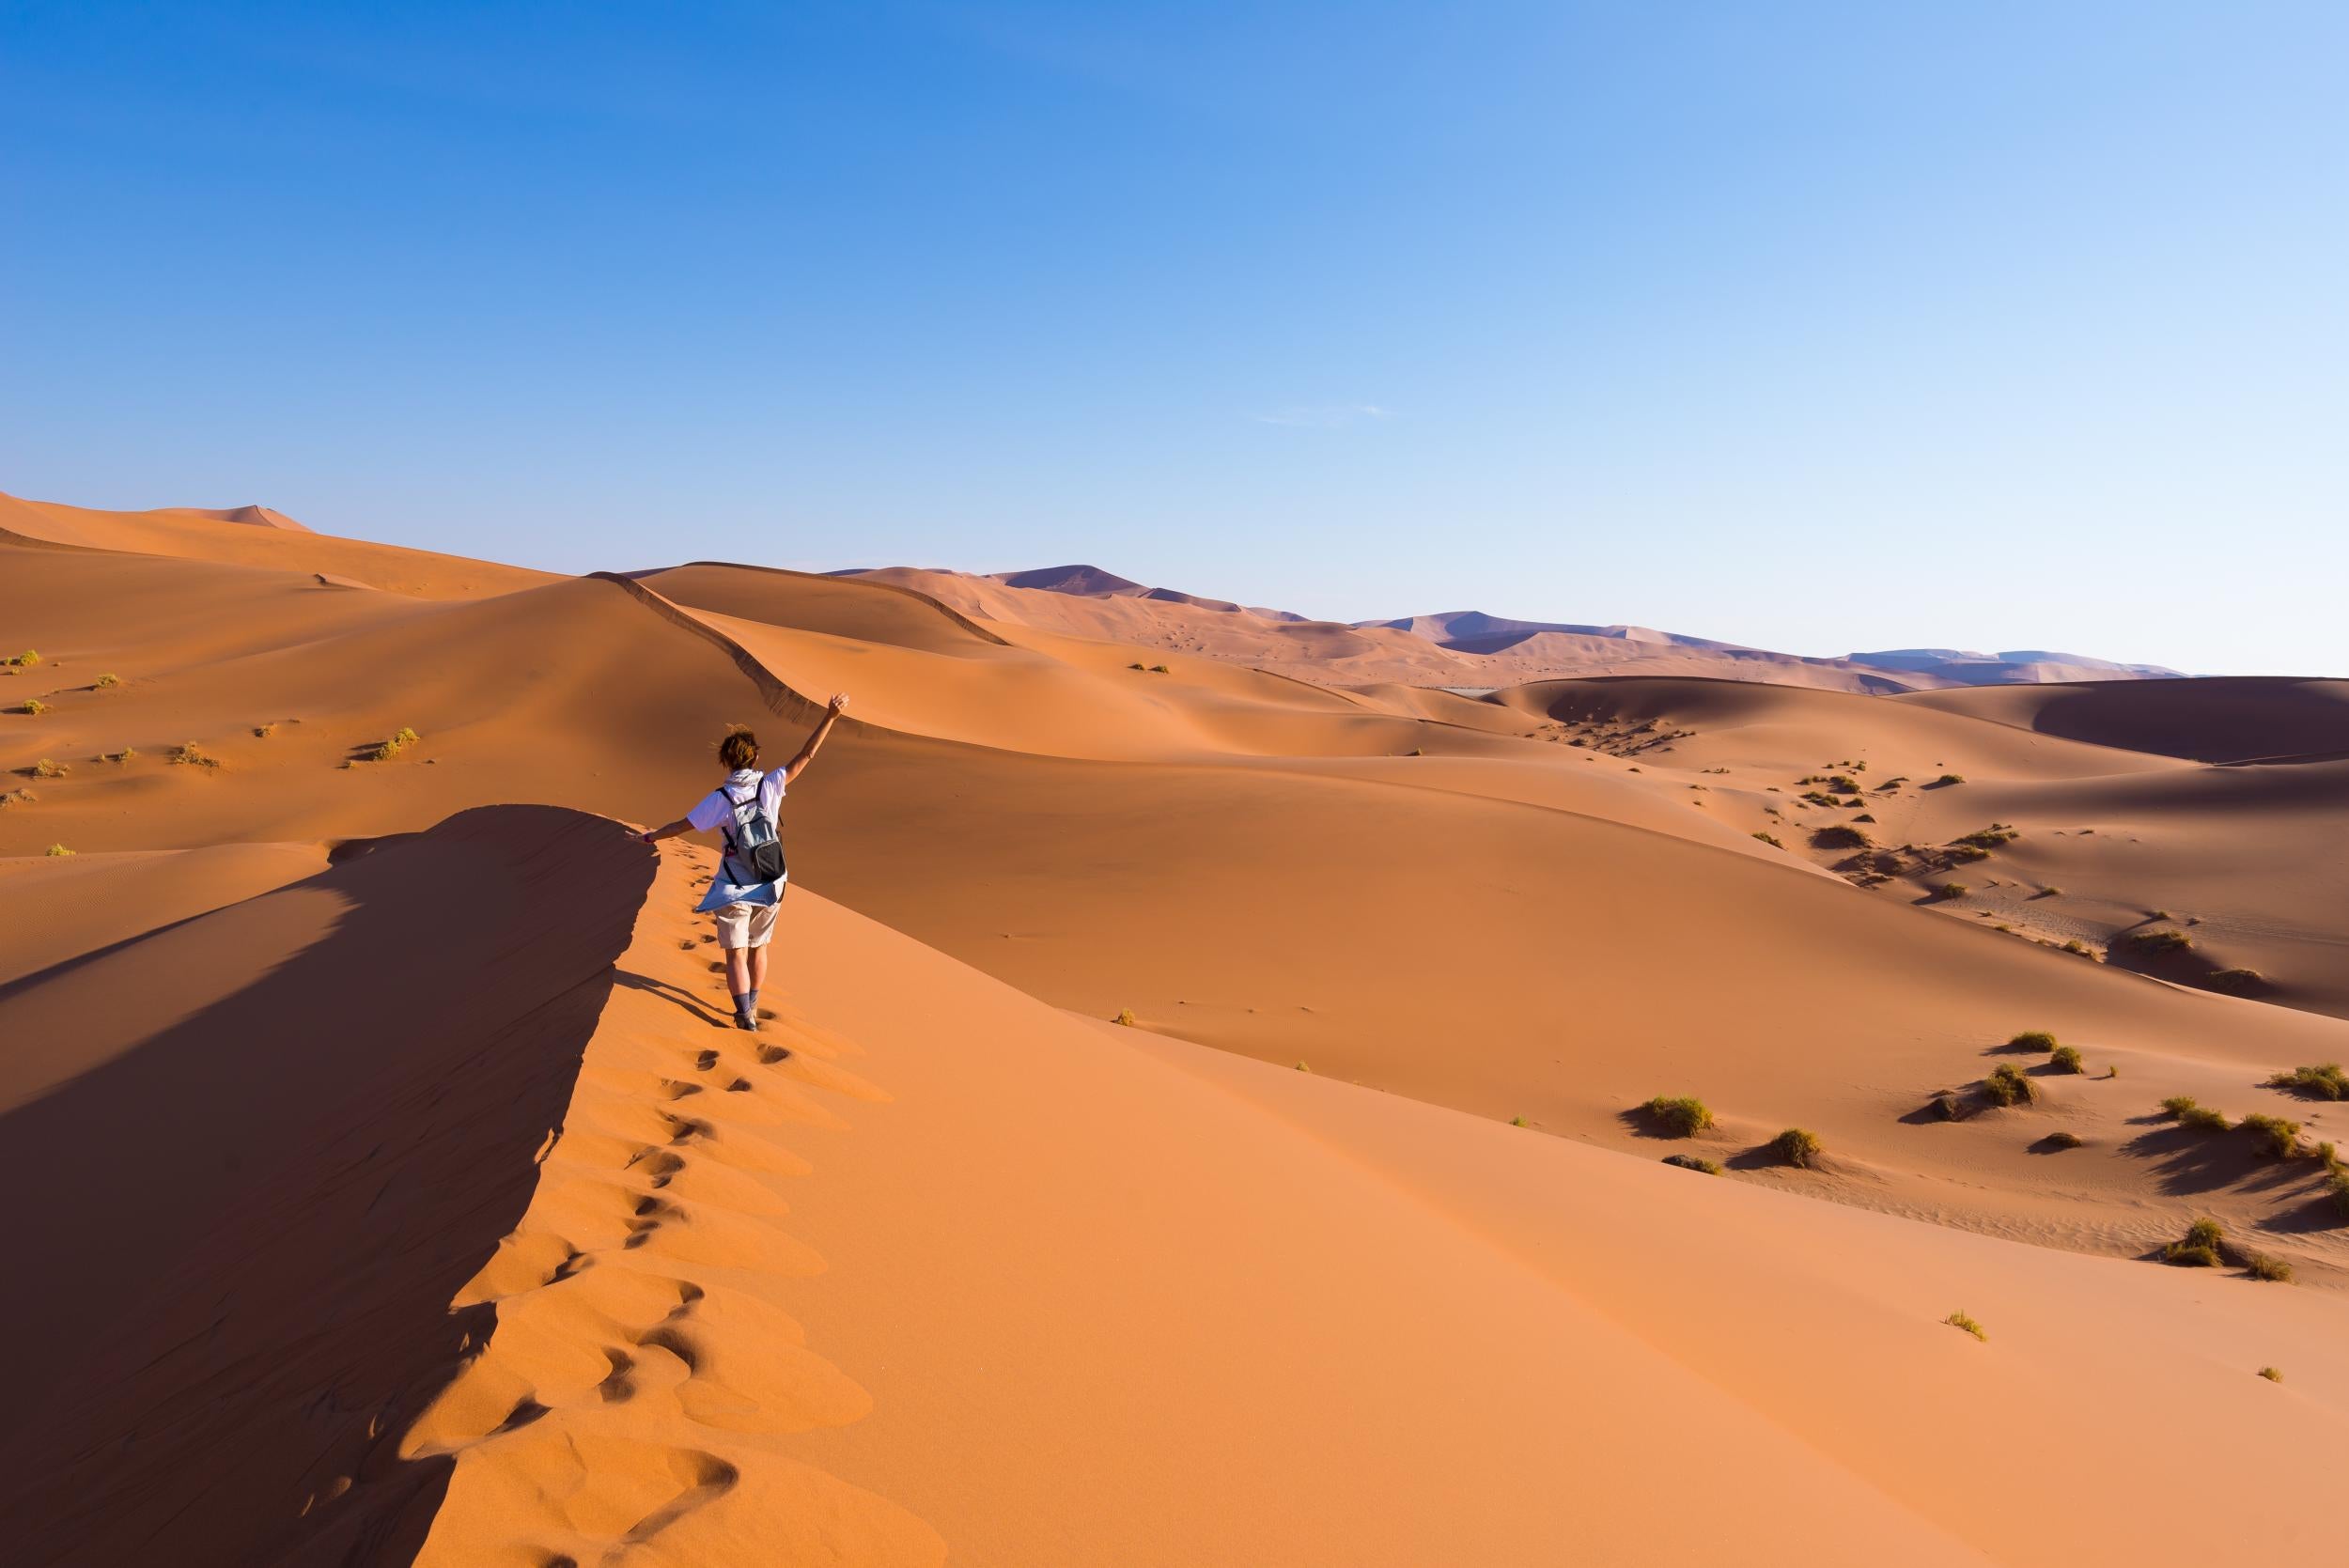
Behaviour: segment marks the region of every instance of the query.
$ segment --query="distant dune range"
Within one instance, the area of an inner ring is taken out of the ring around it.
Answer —
[[[2245,1509],[2303,1556],[2329,1526],[2263,1498],[2321,1495],[2349,1408],[2349,1239],[2317,1162],[2161,1119],[2164,1095],[2299,1121],[2306,1145],[2343,1133],[2340,1106],[2262,1086],[2278,1070],[2349,1058],[2343,682],[2156,680],[1897,691],[1886,672],[1609,629],[1328,627],[1060,571],[1033,580],[826,577],[714,563],[568,580],[186,511],[123,514],[0,504],[0,655],[39,650],[1,682],[1,812],[0,1018],[7,1155],[44,1201],[15,1244],[8,1343],[58,1346],[24,1383],[0,1477],[0,1529],[34,1561],[252,1561],[1550,1562],[1562,1537],[1610,1561],[1670,1561],[1686,1531],[1797,1541],[1821,1561],[2202,1561],[2239,1544]],[[598,816],[665,821],[708,784],[719,727],[754,722],[779,758],[827,692],[845,688],[851,717],[785,810],[795,879],[768,1030],[726,1032],[694,897],[708,850],[641,851]],[[1452,679],[1540,638],[1580,638],[1661,666],[1594,679]],[[2198,1215],[2295,1270],[2292,1287],[2148,1263]],[[1673,1140],[1636,1108],[1657,1094],[1702,1094],[1718,1125]],[[2011,1483],[2025,1439],[2065,1459],[2061,1488]],[[2084,1052],[2083,1074],[2002,1045],[2037,1028]],[[2038,1099],[2000,1110],[1972,1086],[2005,1062]],[[1786,1126],[1819,1135],[1815,1169],[1767,1152]],[[1726,1167],[1717,1179],[1658,1164],[1681,1151]]]

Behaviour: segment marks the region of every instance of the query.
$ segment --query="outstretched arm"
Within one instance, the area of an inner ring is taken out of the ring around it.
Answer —
[[[644,831],[635,835],[640,842],[647,845],[692,831],[691,821],[686,818],[679,818],[659,828]]]
[[[795,781],[814,757],[849,701],[848,694],[839,692],[831,698],[825,713],[799,753],[786,766],[784,772],[786,784]]]

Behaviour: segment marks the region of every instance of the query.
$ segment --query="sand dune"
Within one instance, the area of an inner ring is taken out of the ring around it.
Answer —
[[[2302,1148],[2342,1136],[2338,1106],[2265,1086],[2277,1070],[2349,1058],[2339,807],[2332,682],[2245,684],[2232,705],[2115,684],[1885,696],[1673,674],[1441,691],[1464,656],[1408,630],[1305,624],[1110,582],[919,586],[714,564],[555,580],[227,520],[34,509],[38,537],[0,503],[0,636],[41,653],[0,677],[2,1107],[20,1179],[44,1197],[20,1238],[8,1343],[43,1345],[1,1462],[0,1526],[32,1561],[322,1561],[1481,1562],[1672,1560],[1689,1539],[1767,1540],[1829,1561],[2203,1560],[2277,1489],[2318,1496],[2349,1395],[2339,1329],[2349,1247],[2320,1163],[2164,1119],[2164,1095],[2298,1121]],[[794,875],[773,1021],[756,1037],[720,1029],[706,927],[688,917],[708,851],[644,852],[606,819],[667,820],[708,785],[719,728],[754,722],[779,760],[832,689],[856,693],[848,721],[785,805]],[[2152,1263],[2200,1215],[2297,1273],[2295,1288]],[[1717,1125],[1675,1141],[1637,1108],[1676,1092],[1704,1096]],[[2013,1486],[2016,1432],[2064,1456],[2063,1487]],[[2035,1101],[1998,1110],[1976,1085],[2000,1063],[2023,1067]],[[2086,1054],[2084,1074],[2004,1043],[2043,1029]],[[1823,1141],[1811,1169],[1768,1152],[1788,1126]],[[2321,1554],[2316,1514],[2291,1515],[2285,1546]],[[1990,1327],[1983,1344],[1938,1321],[1963,1306]],[[1682,1151],[1721,1163],[1718,1180],[1660,1165]],[[63,1483],[106,1452],[102,1486]]]
[[[2338,755],[2349,750],[2349,681],[2232,677],[2157,683],[2104,681],[2040,687],[1944,692],[1907,699],[1916,704],[2097,744],[2214,762],[2283,758],[2300,754]]]

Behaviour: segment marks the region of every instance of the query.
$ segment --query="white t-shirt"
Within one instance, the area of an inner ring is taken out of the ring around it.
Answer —
[[[732,829],[736,800],[745,800],[755,785],[760,807],[780,831],[779,805],[786,793],[786,769],[779,768],[761,775],[756,769],[736,769],[720,788],[712,790],[687,814],[686,819],[695,831],[721,831],[726,858],[720,870],[720,881],[746,887],[763,885],[748,866],[738,862]]]

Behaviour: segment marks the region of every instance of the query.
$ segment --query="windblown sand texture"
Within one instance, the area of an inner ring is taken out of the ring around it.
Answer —
[[[35,649],[0,685],[0,1154],[18,1192],[0,1327],[20,1353],[0,1447],[0,1538],[10,1564],[1367,1564],[2203,1562],[2339,1556],[2331,1498],[2349,1417],[2349,1228],[2316,1147],[2349,1131],[2342,1104],[2265,1080],[2349,1055],[2348,683],[2142,680],[1916,691],[1810,660],[1765,681],[1717,644],[1585,635],[1660,662],[1602,678],[1499,679],[1481,626],[1330,628],[1099,578],[818,577],[722,563],[567,579],[317,534],[262,507],[119,513],[0,500],[0,659]],[[793,869],[761,1031],[734,1031],[700,893],[715,857],[695,840],[645,849],[621,826],[671,819],[710,784],[721,726],[752,722],[778,762],[837,689],[851,714],[786,807]],[[2291,1157],[2164,1114],[2172,1096],[2299,1123]],[[2202,1217],[2227,1233],[2221,1267],[2158,1261]],[[1714,1124],[1683,1139],[1641,1108],[1656,1094],[1700,1095]],[[2006,1065],[2036,1096],[2005,1108],[1981,1084]],[[2080,1051],[2084,1072],[2010,1039],[2030,1030]],[[1772,1152],[1788,1126],[1818,1136],[1808,1167]]]

